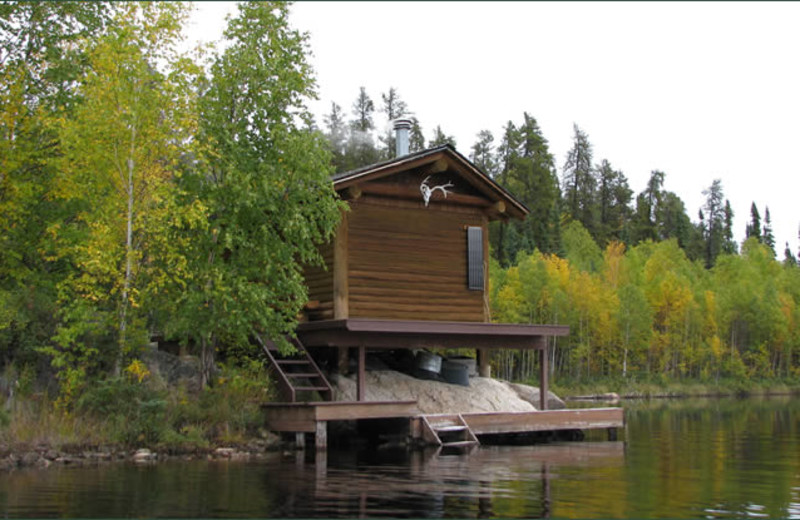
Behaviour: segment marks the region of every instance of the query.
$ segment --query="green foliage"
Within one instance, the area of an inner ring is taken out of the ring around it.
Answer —
[[[200,438],[206,443],[216,439],[225,442],[237,442],[255,434],[264,423],[259,406],[270,399],[269,377],[265,366],[259,361],[244,361],[241,366],[221,365],[218,377],[213,385],[203,389],[198,397],[192,397],[183,392],[173,393],[170,397],[168,412],[170,429],[163,442],[169,445],[196,444]]]
[[[93,382],[82,396],[76,402],[76,411],[104,420],[114,440],[128,446],[157,443],[165,430],[167,404],[165,393],[156,391],[129,377],[123,377]]]
[[[191,198],[207,208],[208,220],[203,229],[187,229],[184,254],[193,277],[172,303],[176,314],[167,325],[167,331],[200,344],[206,382],[211,378],[215,351],[225,345],[246,348],[255,334],[266,334],[278,339],[294,332],[296,317],[308,298],[301,265],[321,262],[317,247],[332,238],[344,205],[337,199],[330,181],[329,155],[321,135],[307,130],[310,117],[303,103],[314,94],[314,82],[305,55],[307,37],[289,27],[287,5],[280,3],[240,3],[238,15],[230,20],[225,33],[225,50],[213,60],[208,88],[200,100],[199,160],[194,169],[183,176],[183,186]]]
[[[753,379],[788,380],[800,374],[798,350],[800,344],[800,269],[785,266],[774,259],[770,249],[753,237],[743,244],[741,254],[721,254],[710,272],[689,259],[676,238],[656,243],[647,241],[626,250],[622,243],[611,242],[602,255],[586,230],[575,221],[564,230],[566,259],[537,252],[518,256],[516,264],[504,270],[495,265],[490,295],[494,321],[569,324],[571,335],[550,345],[552,371],[575,382],[589,378],[619,377],[621,381],[649,381],[661,385],[689,378],[715,385],[724,380],[743,382],[731,390],[745,389]],[[536,372],[536,363],[526,363],[523,356],[515,354],[498,359],[498,373],[525,380]]]
[[[560,195],[553,156],[535,118],[524,112],[523,123],[519,128],[510,121],[506,126],[502,141],[495,157],[488,156],[491,134],[484,134],[482,143],[477,143],[473,150],[473,156],[489,169],[487,173],[494,176],[498,182],[513,193],[530,209],[531,213],[523,222],[494,222],[490,234],[491,247],[501,264],[506,265],[511,263],[519,252],[531,253],[535,248],[546,253],[558,252],[560,242],[558,202]]]

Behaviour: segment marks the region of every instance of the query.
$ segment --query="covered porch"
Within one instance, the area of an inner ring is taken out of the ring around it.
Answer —
[[[568,326],[548,325],[499,324],[493,323],[375,319],[370,318],[346,318],[302,323],[297,328],[298,337],[306,347],[318,347],[339,348],[340,359],[346,359],[349,349],[357,349],[357,401],[364,401],[366,388],[365,378],[367,350],[424,349],[454,349],[473,348],[477,350],[477,360],[480,376],[489,377],[489,355],[492,350],[503,349],[538,350],[540,366],[539,381],[540,395],[539,410],[547,410],[547,399],[549,383],[548,351],[547,336],[568,336],[569,330]]]

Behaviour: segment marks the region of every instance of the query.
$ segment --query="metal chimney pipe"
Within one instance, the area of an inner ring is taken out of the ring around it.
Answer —
[[[395,119],[393,125],[396,135],[396,157],[400,157],[409,154],[409,133],[412,126],[411,119]]]

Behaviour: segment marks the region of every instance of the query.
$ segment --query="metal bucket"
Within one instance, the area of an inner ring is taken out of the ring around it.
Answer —
[[[462,363],[445,360],[442,365],[441,374],[442,377],[446,382],[463,386],[469,386],[469,375],[468,366]]]
[[[415,368],[438,374],[441,370],[442,364],[442,357],[425,351],[420,351],[416,353],[415,362]]]
[[[461,364],[467,367],[467,370],[469,377],[477,377],[477,370],[476,359],[471,357],[463,356],[451,356],[446,359],[446,362]]]

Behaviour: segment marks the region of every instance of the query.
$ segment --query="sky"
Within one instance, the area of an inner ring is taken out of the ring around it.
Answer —
[[[680,195],[693,222],[704,201],[703,191],[718,177],[735,214],[734,237],[741,243],[754,201],[763,219],[765,207],[769,205],[778,259],[782,259],[786,241],[797,255],[800,220],[800,164],[796,158],[800,145],[800,2],[297,2],[291,7],[291,26],[309,34],[310,62],[315,70],[320,99],[309,104],[320,126],[333,101],[349,112],[361,85],[379,106],[381,94],[395,87],[430,137],[436,124],[456,139],[458,151],[467,156],[479,130],[491,130],[497,144],[507,121],[522,123],[524,111],[536,118],[555,158],[559,175],[573,141],[573,124],[589,135],[596,164],[606,159],[625,174],[635,194],[643,190],[652,170],[665,171],[665,189]],[[212,42],[222,35],[225,13],[236,11],[234,3],[198,2],[187,32],[190,41]]]

